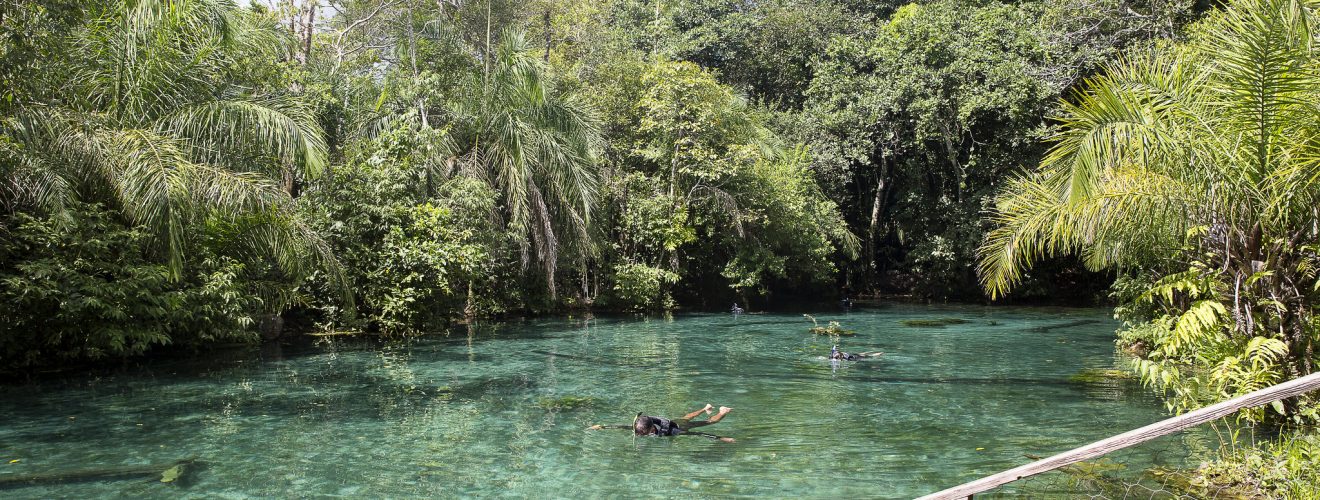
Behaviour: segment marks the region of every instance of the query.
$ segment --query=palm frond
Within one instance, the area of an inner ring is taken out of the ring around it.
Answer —
[[[1040,258],[1084,251],[1088,267],[1099,269],[1140,259],[1182,237],[1184,229],[1177,221],[1187,221],[1186,214],[1200,202],[1195,193],[1173,179],[1137,169],[1127,169],[1106,174],[1090,196],[1079,202],[1060,198],[1049,180],[1055,176],[1052,172],[1043,172],[1012,180],[1001,193],[991,219],[995,226],[987,235],[979,253],[978,271],[983,285],[993,298],[1000,297],[1021,279],[1023,271]]]
[[[224,163],[235,156],[253,157],[259,161],[252,167],[277,177],[282,172],[268,170],[272,167],[292,168],[304,179],[311,179],[320,175],[327,163],[327,147],[319,126],[309,112],[294,103],[287,101],[269,101],[234,100],[206,102],[181,108],[159,122],[156,128],[162,133],[187,139],[186,144],[192,157],[198,161]]]
[[[188,190],[191,184],[186,177],[193,166],[177,141],[146,130],[116,130],[104,133],[110,179],[120,207],[132,223],[148,227],[163,243],[171,273],[177,277],[182,271],[187,222],[195,215]]]

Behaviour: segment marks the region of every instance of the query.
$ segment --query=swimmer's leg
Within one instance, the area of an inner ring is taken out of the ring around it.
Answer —
[[[716,440],[727,443],[731,443],[735,442],[735,439],[730,437],[724,437],[711,434],[704,433],[698,432],[686,432],[683,434],[689,434],[707,438]]]
[[[679,420],[689,420],[698,416],[704,413],[709,414],[711,409],[713,408],[711,404],[706,404],[704,408],[694,411],[684,416]]]
[[[704,421],[697,421],[687,422],[685,428],[693,428],[713,424],[719,421],[733,409],[731,408],[722,406],[719,409],[718,413]]]

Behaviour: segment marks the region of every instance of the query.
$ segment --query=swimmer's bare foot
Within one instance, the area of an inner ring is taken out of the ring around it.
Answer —
[[[720,437],[719,440],[726,443],[734,443],[735,439],[734,438],[726,437]]]
[[[603,429],[603,425],[598,424],[587,428],[586,430],[599,430]]]
[[[712,424],[720,421],[728,413],[732,410],[732,408],[721,406],[717,414],[711,416],[706,420],[706,424]]]
[[[704,408],[700,410],[706,414],[710,414],[713,407],[711,404],[706,404]]]

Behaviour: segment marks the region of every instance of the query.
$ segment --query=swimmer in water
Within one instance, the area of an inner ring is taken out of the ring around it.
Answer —
[[[737,303],[734,303],[731,309],[731,312],[736,315],[736,314],[740,314],[744,312],[743,308],[739,307]]]
[[[695,411],[675,420],[649,416],[638,413],[632,425],[593,425],[586,430],[615,429],[632,429],[637,436],[674,436],[687,434],[710,438],[728,443],[736,442],[733,438],[698,432],[690,431],[694,428],[713,424],[718,422],[733,409],[721,406],[716,414],[703,421],[691,421],[702,413],[709,414],[713,408],[709,403],[703,408]]]
[[[885,353],[879,351],[858,353],[849,353],[840,351],[837,345],[833,345],[829,358],[830,360],[841,360],[854,361],[870,357],[877,357],[882,355]]]

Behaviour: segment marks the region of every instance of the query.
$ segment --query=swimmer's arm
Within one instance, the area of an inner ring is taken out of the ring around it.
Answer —
[[[604,425],[599,424],[588,427],[586,430],[591,430],[614,429],[631,429],[634,427],[631,425]]]

